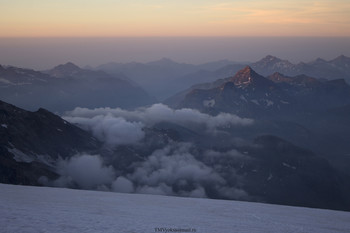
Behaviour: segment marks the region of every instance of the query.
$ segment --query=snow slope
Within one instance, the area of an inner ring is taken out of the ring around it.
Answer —
[[[346,212],[253,203],[232,201],[171,197],[164,196],[133,194],[123,194],[107,192],[89,191],[42,187],[19,186],[0,184],[0,232],[122,232],[138,233],[151,232],[188,232],[211,233],[215,232],[238,233],[262,233],[267,232],[271,233],[350,232],[350,212]]]

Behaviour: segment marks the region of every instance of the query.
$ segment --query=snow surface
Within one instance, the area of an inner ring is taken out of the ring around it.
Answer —
[[[269,100],[265,100],[266,103],[268,107],[274,105],[274,102]]]
[[[297,168],[286,163],[282,163],[283,165],[283,166],[296,170]]]
[[[192,230],[186,232],[213,233],[217,232],[238,233],[298,233],[350,232],[350,212],[335,211],[244,202],[162,196],[134,194],[126,194],[42,187],[21,186],[0,184],[0,232],[115,232],[119,233],[170,232],[175,229]]]
[[[254,99],[255,100],[252,100],[250,101],[257,105],[260,105],[258,101]]]
[[[215,100],[213,99],[209,100],[205,100],[203,101],[203,105],[206,107],[214,107],[215,103]]]
[[[29,163],[34,161],[35,159],[28,155],[24,153],[20,150],[16,148],[7,148],[8,152],[12,153],[14,156],[13,158],[18,162],[22,162]]]
[[[240,95],[240,99],[246,102],[248,102],[244,95]]]
[[[2,83],[9,84],[13,84],[13,83],[6,79],[2,78],[0,78],[0,82]]]
[[[288,104],[290,103],[282,100],[280,102],[283,104]]]

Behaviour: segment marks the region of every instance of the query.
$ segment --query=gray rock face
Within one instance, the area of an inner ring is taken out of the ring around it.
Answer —
[[[51,177],[57,176],[53,166],[55,161],[59,158],[66,158],[79,153],[96,151],[99,147],[100,143],[88,133],[44,109],[40,109],[35,112],[30,112],[0,101],[0,120],[1,124],[0,131],[0,148],[1,152],[0,156],[1,162],[0,164],[1,182],[19,184],[38,184],[38,178],[44,175]]]

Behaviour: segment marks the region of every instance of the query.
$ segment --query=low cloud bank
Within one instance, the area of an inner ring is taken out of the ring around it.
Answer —
[[[194,155],[191,153],[192,145],[185,143],[174,143],[162,149],[154,151],[151,156],[138,167],[134,173],[128,175],[127,177],[137,185],[136,192],[141,193],[185,196],[190,197],[213,197],[213,193],[215,193],[216,197],[232,199],[247,199],[248,195],[245,191],[237,187],[230,187],[222,176],[211,167],[196,159]]]
[[[149,156],[147,160],[141,163],[133,173],[128,175],[127,178],[134,182],[137,186],[136,192],[141,193],[155,194],[174,195],[197,197],[207,197],[204,186],[216,185],[223,186],[225,182],[222,177],[210,168],[194,158],[190,151],[191,144],[174,144],[155,151]]]
[[[212,168],[197,160],[191,152],[192,145],[187,143],[172,143],[164,148],[156,150],[143,161],[134,164],[135,169],[131,172],[118,176],[116,170],[111,166],[105,165],[102,159],[99,155],[90,155],[86,154],[78,155],[66,160],[60,161],[57,166],[57,171],[61,176],[57,180],[53,181],[52,185],[62,187],[78,188],[119,192],[126,193],[139,193],[148,194],[169,195],[189,197],[210,197],[234,199],[248,199],[249,197],[245,191],[239,188],[230,186],[222,176]]]
[[[226,170],[226,160],[245,158],[238,151],[218,152],[211,150],[200,152],[195,144],[170,141],[156,147],[142,155],[143,160],[132,161],[128,169],[112,167],[105,161],[111,161],[110,157],[104,161],[102,156],[98,155],[81,154],[59,162],[57,168],[60,178],[54,181],[52,185],[59,186],[99,190],[106,190],[127,193],[136,193],[170,195],[193,197],[207,197],[233,199],[249,199],[248,193],[241,189],[238,181],[242,179],[236,174],[234,169]],[[67,113],[64,119],[92,132],[95,137],[104,142],[106,146],[118,151],[117,146],[122,145],[129,145],[131,149],[133,144],[137,144],[138,148],[147,147],[147,140],[143,141],[146,135],[144,128],[153,126],[158,123],[169,122],[206,134],[214,134],[226,127],[245,126],[253,124],[253,120],[226,113],[222,113],[216,116],[205,114],[193,109],[184,109],[174,110],[163,104],[156,104],[146,108],[142,108],[132,111],[120,109],[102,108],[93,109],[79,108]],[[228,176],[225,172],[230,173]]]
[[[113,109],[109,108],[99,108],[93,109],[79,108],[67,113],[64,119],[72,123],[77,124],[86,129],[91,131],[94,135],[96,137],[111,147],[124,144],[133,144],[137,143],[144,138],[145,135],[142,129],[144,126],[151,127],[156,124],[162,122],[168,122],[191,128],[195,126],[203,128],[204,127],[207,132],[214,133],[218,128],[236,126],[245,126],[253,124],[253,119],[241,118],[235,115],[226,113],[221,113],[216,116],[205,114],[193,109],[182,109],[174,110],[163,104],[155,104],[147,108],[141,108],[134,111],[129,111],[118,108]]]

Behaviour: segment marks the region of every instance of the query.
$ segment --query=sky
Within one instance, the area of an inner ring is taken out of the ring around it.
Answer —
[[[350,36],[350,0],[292,0],[288,1],[274,0],[228,0],[224,1],[210,0],[62,0],[58,1],[38,0],[0,0],[0,37],[130,37],[161,36]]]
[[[88,65],[95,66],[110,62],[148,62],[166,57],[176,61],[197,64],[216,60],[227,59],[239,62],[254,62],[270,54],[294,62],[309,61],[319,57],[326,59],[332,59],[342,54],[350,57],[350,0],[291,0],[287,1],[275,0],[122,0],[62,0],[58,1],[46,0],[0,0],[0,64],[39,69],[46,69],[70,61],[82,66]]]

